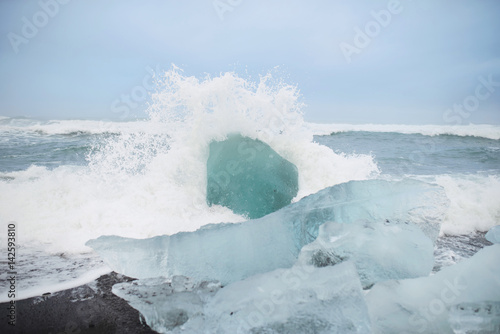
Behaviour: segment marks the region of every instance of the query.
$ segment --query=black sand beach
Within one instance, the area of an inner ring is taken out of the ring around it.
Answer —
[[[0,333],[39,334],[116,333],[156,333],[148,327],[139,312],[134,309],[124,300],[114,295],[111,291],[113,285],[120,282],[133,280],[127,277],[113,272],[102,276],[93,282],[85,285],[48,295],[21,300],[16,302],[16,326],[8,325],[8,303],[0,304],[3,314],[0,326]]]

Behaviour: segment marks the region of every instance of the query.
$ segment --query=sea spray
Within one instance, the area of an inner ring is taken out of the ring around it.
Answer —
[[[20,133],[38,136],[78,135],[78,131],[92,136],[93,146],[84,165],[59,165],[50,169],[36,166],[17,172],[4,172],[0,176],[0,212],[2,219],[20,221],[24,227],[23,241],[44,243],[43,250],[53,252],[89,252],[84,242],[104,234],[113,234],[125,237],[144,238],[184,231],[191,231],[210,223],[244,221],[243,217],[219,206],[209,207],[206,202],[206,164],[208,157],[208,146],[211,141],[222,139],[234,132],[265,142],[281,155],[297,166],[299,173],[299,191],[294,201],[332,185],[351,180],[361,180],[376,176],[378,172],[377,166],[370,155],[354,155],[336,154],[330,148],[313,142],[313,133],[303,127],[302,105],[298,88],[267,74],[255,80],[245,79],[234,73],[224,73],[215,77],[198,78],[186,75],[176,67],[158,76],[157,87],[151,97],[147,119],[125,122],[75,121],[41,121],[2,119],[0,126],[12,135]]]

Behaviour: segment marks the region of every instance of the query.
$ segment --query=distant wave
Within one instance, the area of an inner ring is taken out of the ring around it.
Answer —
[[[42,135],[72,135],[116,134],[146,132],[151,133],[165,133],[165,128],[160,127],[156,127],[150,123],[143,120],[138,120],[121,122],[111,121],[83,120],[55,120],[43,121],[26,118],[14,118],[2,117],[0,120],[0,131],[7,133],[34,133]]]
[[[0,116],[0,131],[7,132],[20,132],[37,133],[43,135],[76,135],[109,134],[123,134],[145,132],[150,134],[157,133],[167,133],[166,128],[145,120],[121,121],[122,122],[103,120],[105,121],[91,120],[54,120],[44,121],[27,118],[13,118]],[[393,124],[324,124],[304,122],[302,126],[315,135],[328,135],[336,133],[365,131],[368,132],[387,132],[407,134],[420,134],[428,136],[447,135],[481,137],[496,140],[500,139],[500,125],[481,124],[461,125],[415,125]]]
[[[388,132],[408,134],[420,134],[428,136],[445,135],[468,136],[480,137],[497,140],[500,140],[500,126],[484,124],[477,125],[473,124],[469,125],[414,125],[392,124],[361,124],[357,125],[349,124],[327,124],[305,123],[305,126],[316,135],[328,135],[336,133],[356,131],[377,132]]]

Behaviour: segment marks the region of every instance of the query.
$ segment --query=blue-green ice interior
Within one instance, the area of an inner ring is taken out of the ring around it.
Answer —
[[[221,205],[229,208],[234,212],[252,219],[259,218],[278,210],[291,203],[292,199],[298,194],[298,172],[295,165],[282,157],[268,145],[261,141],[245,137],[239,134],[233,134],[223,141],[214,141],[210,143],[207,165],[207,204],[212,205]]]

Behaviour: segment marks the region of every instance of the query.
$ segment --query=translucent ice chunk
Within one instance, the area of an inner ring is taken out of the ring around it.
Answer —
[[[492,243],[499,244],[500,242],[500,226],[494,226],[486,233],[485,238]]]
[[[294,205],[288,206],[293,218],[294,224],[303,221],[309,222],[302,227],[315,239],[317,235],[318,228],[323,222],[330,221],[341,223],[350,223],[358,221],[383,221],[388,220],[392,222],[411,222],[416,224],[434,243],[439,234],[441,222],[444,218],[449,202],[441,186],[410,179],[399,181],[371,180],[359,181],[352,181],[324,189],[303,199]],[[321,222],[318,226],[315,222]]]
[[[255,140],[238,134],[232,134],[225,141],[211,142],[209,157],[207,163],[207,201],[209,205],[217,204],[228,207],[236,213],[245,215],[251,218],[258,218],[275,211],[291,203],[292,199],[298,194],[298,172],[295,165],[283,158],[268,145],[259,140]]]
[[[318,268],[310,266],[295,266],[289,269],[278,269],[268,273],[256,275],[221,288],[216,283],[205,283],[194,285],[184,291],[174,291],[170,283],[160,279],[148,279],[114,285],[113,292],[127,301],[142,314],[152,329],[161,333],[217,333],[221,334],[256,333],[279,333],[286,334],[321,333],[370,333],[370,321],[360,284],[354,265],[350,261],[334,267]]]
[[[449,321],[449,308],[453,305],[461,303],[480,303],[484,301],[500,302],[500,245],[496,244],[484,248],[470,258],[451,266],[445,268],[434,275],[428,277],[395,281],[386,281],[375,284],[366,297],[374,332],[381,333],[454,333]]]
[[[164,276],[185,275],[198,281],[207,280],[217,280],[224,284],[278,268],[289,268],[294,264],[302,247],[316,239],[320,225],[327,221],[350,223],[361,221],[378,221],[387,219],[392,222],[413,222],[419,226],[427,236],[436,237],[439,232],[439,220],[446,207],[446,198],[439,186],[411,180],[396,182],[377,180],[353,181],[328,188],[305,198],[278,211],[261,218],[237,224],[221,224],[209,225],[194,232],[183,232],[172,235],[139,240],[106,235],[90,241],[86,244],[96,250],[113,270],[132,277],[141,278]]]
[[[398,223],[387,220],[383,222],[362,222],[347,224],[328,222],[320,227],[318,238],[312,243],[303,247],[299,259],[303,263],[309,263],[319,267],[333,265],[348,259],[354,261],[364,288],[369,287],[380,280],[412,278],[430,275],[434,262],[434,249],[432,241],[424,235],[422,231],[415,225],[411,223]]]
[[[217,280],[224,284],[240,280],[255,274],[265,272],[279,268],[291,267],[294,263],[299,252],[294,243],[292,229],[277,219],[261,219],[235,224],[219,224],[206,226],[194,232],[183,232],[168,236],[162,236],[146,239],[135,239],[112,236],[102,236],[97,239],[91,240],[86,244],[98,252],[107,264],[115,271],[136,278],[143,278],[163,276],[168,277],[179,275],[190,277],[197,281],[212,280]]]
[[[462,303],[451,306],[449,310],[449,322],[455,334],[477,334],[500,333],[500,302],[484,301],[485,302],[473,303]]]
[[[203,328],[203,314],[206,302],[210,298],[221,288],[219,282],[206,282],[196,283],[184,276],[175,276],[171,279],[157,278],[143,279],[126,283],[120,283],[113,286],[112,290],[114,294],[128,301],[130,305],[139,311],[143,316],[146,322],[151,328],[160,333],[175,333],[180,329],[185,327],[185,323],[189,321],[189,325],[194,327]],[[182,333],[200,333],[201,331],[196,332],[182,331]]]

